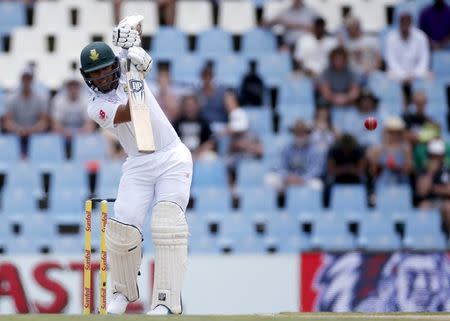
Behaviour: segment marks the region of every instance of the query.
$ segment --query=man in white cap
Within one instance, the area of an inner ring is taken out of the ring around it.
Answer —
[[[420,176],[417,182],[417,192],[420,199],[419,208],[426,209],[439,206],[441,210],[443,221],[448,232],[450,232],[450,169],[448,165],[445,161],[447,150],[445,142],[441,139],[436,139],[429,142],[427,149],[429,156],[428,163],[424,172]]]

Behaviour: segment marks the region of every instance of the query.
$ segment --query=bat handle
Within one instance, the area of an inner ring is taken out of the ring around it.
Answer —
[[[127,72],[128,71],[130,71],[131,67],[131,59],[127,58],[126,61]]]

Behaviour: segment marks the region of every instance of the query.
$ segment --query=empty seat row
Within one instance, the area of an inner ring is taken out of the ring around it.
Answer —
[[[65,153],[64,138],[58,134],[49,133],[47,134],[37,134],[30,137],[29,144],[29,161],[36,166],[51,166],[55,164],[59,164],[65,162]],[[80,134],[73,137],[73,161],[105,160],[107,157],[107,142],[103,135],[99,134]],[[0,137],[0,147],[9,153],[0,153],[0,163],[6,164],[14,164],[20,160],[20,141],[17,136],[10,134],[2,134]]]
[[[280,211],[277,200],[278,192],[271,188],[262,186],[266,172],[264,166],[252,162],[253,166],[245,166],[239,167],[238,176],[238,185],[237,193],[240,199],[239,210],[244,212],[265,211]],[[364,216],[368,209],[366,191],[364,185],[335,185],[332,190],[331,197],[331,210],[341,213],[346,213],[346,219],[357,219]],[[198,181],[193,185],[192,194],[194,200],[194,209],[204,213],[211,211],[223,212],[231,209],[232,205],[226,185],[213,185],[215,178],[204,179],[209,183],[202,185],[199,178],[194,175],[194,180]],[[376,210],[392,213],[400,217],[402,213],[412,209],[412,193],[409,185],[398,185],[396,186],[380,186],[377,191],[377,201]],[[313,214],[322,210],[322,190],[318,189],[302,187],[289,187],[286,191],[286,201],[285,210],[292,215],[298,215],[302,213],[308,213]]]
[[[439,212],[410,212],[405,223],[404,237],[401,238],[392,221],[386,220],[384,216],[377,214],[371,215],[359,223],[358,233],[351,233],[347,223],[334,214],[319,214],[309,231],[305,231],[299,222],[286,215],[278,214],[265,217],[249,217],[237,214],[231,214],[221,217],[214,215],[204,218],[189,211],[187,216],[190,229],[189,247],[191,252],[199,253],[212,252],[216,253],[223,252],[251,253],[278,252],[294,253],[303,250],[320,249],[330,251],[345,251],[359,248],[371,251],[386,251],[403,249],[422,250],[445,250],[448,246],[448,240],[442,232]],[[74,215],[60,218],[54,218],[44,215],[32,215],[24,217],[15,217],[5,220],[0,229],[0,249],[12,253],[31,253],[40,251],[45,247],[50,247],[50,251],[57,252],[63,249],[68,253],[81,253],[83,244],[83,217]],[[93,233],[99,234],[99,216],[94,213],[92,223]],[[150,240],[149,230],[144,232],[145,240]],[[98,249],[98,242],[94,242],[93,247]],[[146,242],[147,250],[151,247],[150,242]],[[29,244],[28,250],[24,244]]]

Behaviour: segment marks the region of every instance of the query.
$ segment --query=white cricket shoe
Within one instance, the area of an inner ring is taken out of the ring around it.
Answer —
[[[110,314],[121,314],[125,313],[128,303],[129,303],[127,299],[123,294],[119,293],[114,293],[112,298],[107,307],[107,313]]]
[[[171,311],[165,306],[163,305],[159,305],[154,308],[154,309],[147,312],[147,315],[167,315],[172,314]]]

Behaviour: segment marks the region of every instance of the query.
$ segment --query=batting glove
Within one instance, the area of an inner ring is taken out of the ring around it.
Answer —
[[[139,47],[132,47],[128,49],[128,53],[127,55],[128,57],[135,66],[137,70],[143,72],[145,77],[151,70],[153,61],[151,57],[143,48]]]
[[[129,25],[125,24],[126,25],[120,25],[121,24],[113,29],[113,45],[126,49],[133,47],[137,47],[141,45],[141,40],[138,31],[132,29]]]

